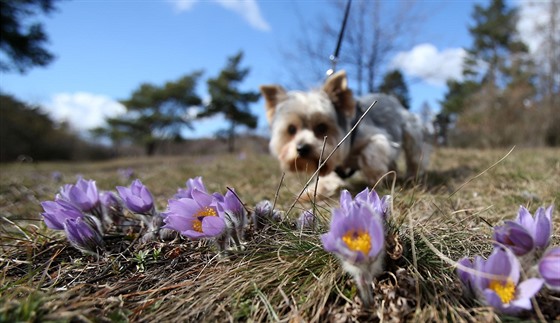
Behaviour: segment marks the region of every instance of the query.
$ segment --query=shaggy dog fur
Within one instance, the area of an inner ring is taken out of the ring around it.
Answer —
[[[369,185],[374,186],[380,178],[388,172],[396,169],[396,162],[402,149],[405,153],[407,176],[412,177],[421,174],[427,164],[430,147],[426,142],[427,132],[417,116],[409,112],[392,96],[381,94],[371,94],[355,99],[347,84],[347,78],[344,70],[329,76],[322,88],[306,92],[298,91],[287,91],[279,85],[264,85],[260,88],[265,100],[268,120],[271,127],[270,151],[279,159],[282,169],[290,171],[316,172],[324,145],[323,159],[331,153],[367,108],[375,101],[377,102],[348,139],[343,142],[320,170],[320,176],[318,193],[329,197],[344,184],[343,178],[357,170],[361,170]]]

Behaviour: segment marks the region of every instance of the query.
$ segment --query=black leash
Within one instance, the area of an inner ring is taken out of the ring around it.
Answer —
[[[334,73],[336,69],[336,65],[344,33],[347,21],[349,14],[351,4],[351,0],[348,0],[345,10],[345,12],[341,28],[339,34],[336,48],[334,54],[330,55],[329,60],[330,58],[331,64],[331,69],[330,69],[326,72],[327,76],[329,76]]]
[[[351,5],[351,0],[348,0],[347,3],[341,28],[340,30],[336,47],[334,54],[330,55],[331,67],[326,73],[327,77],[331,76],[335,71],[338,58],[343,38],[344,33],[348,18]],[[351,176],[355,173],[356,169],[351,168],[349,169],[345,169],[340,166],[335,169],[336,174],[343,179],[347,178]],[[350,137],[350,145],[352,146],[354,142],[356,137],[357,131],[353,131]],[[362,113],[356,113],[355,120],[354,118],[353,124],[356,124],[361,114]],[[361,112],[361,108],[357,102],[356,110]]]

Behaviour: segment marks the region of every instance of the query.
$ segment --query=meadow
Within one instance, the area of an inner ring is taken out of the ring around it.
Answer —
[[[0,165],[0,321],[59,322],[232,322],[241,321],[324,322],[394,322],[463,321],[467,322],[524,320],[547,321],[560,320],[560,295],[543,288],[533,301],[533,309],[517,318],[509,317],[464,296],[453,262],[465,256],[481,255],[487,258],[492,248],[492,227],[515,218],[521,204],[533,212],[540,206],[555,205],[552,245],[560,245],[560,149],[477,150],[442,148],[435,151],[427,174],[411,183],[391,175],[375,189],[381,195],[392,194],[392,238],[387,240],[387,268],[374,284],[375,304],[369,308],[362,307],[356,288],[335,257],[323,250],[319,236],[328,230],[331,209],[338,206],[338,196],[312,204],[293,203],[308,178],[307,174],[284,174],[279,170],[277,161],[265,154],[224,155],[133,158],[91,163],[24,163]],[[244,238],[244,249],[219,255],[214,245],[206,241],[140,242],[133,234],[106,236],[107,250],[101,257],[83,255],[68,243],[61,232],[47,229],[41,220],[41,201],[52,200],[62,184],[76,182],[77,176],[96,180],[99,190],[115,190],[116,185],[129,186],[132,179],[139,178],[152,191],[158,210],[164,211],[168,201],[189,178],[201,175],[209,191],[224,193],[232,187],[249,210],[264,198],[274,201],[277,209],[285,212],[285,220],[261,230],[248,229]],[[295,220],[302,211],[315,207],[318,223],[314,230],[296,230]],[[354,194],[366,187],[358,174],[350,182],[348,189]],[[132,177],[124,176],[124,169],[134,170]]]

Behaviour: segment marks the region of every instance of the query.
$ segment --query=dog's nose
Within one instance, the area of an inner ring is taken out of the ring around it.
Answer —
[[[297,151],[299,156],[303,158],[307,157],[310,154],[311,150],[311,145],[307,144],[298,144],[296,148]]]

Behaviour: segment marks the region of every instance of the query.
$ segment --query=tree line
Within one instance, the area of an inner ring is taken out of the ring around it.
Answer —
[[[550,19],[540,26],[544,42],[540,44],[539,55],[530,55],[526,44],[522,42],[516,27],[519,16],[516,8],[508,7],[504,0],[492,0],[487,6],[475,5],[472,15],[474,23],[469,29],[473,40],[464,63],[463,81],[451,80],[447,82],[447,91],[441,103],[442,108],[437,120],[442,141],[454,146],[487,147],[506,147],[514,145],[537,146],[560,146],[560,141],[560,4],[556,1],[539,3],[547,9]]]
[[[38,106],[28,104],[8,94],[0,93],[0,162],[18,161],[55,160],[85,160],[102,159],[111,157],[111,151],[105,147],[89,142],[76,135],[66,123],[57,124]]]

